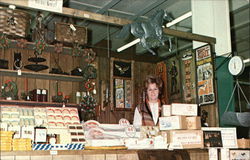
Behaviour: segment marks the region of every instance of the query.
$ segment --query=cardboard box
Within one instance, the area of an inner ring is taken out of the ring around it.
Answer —
[[[172,116],[168,117],[160,117],[159,120],[159,126],[160,130],[166,130],[181,129],[185,129],[187,128],[186,121],[186,120],[185,116]]]
[[[169,136],[168,141],[169,139],[170,144],[169,148],[175,149],[198,148],[202,148],[204,147],[203,140],[203,131],[201,130],[170,130],[169,132]]]
[[[243,139],[237,139],[238,147],[239,148],[250,148],[250,139],[246,139],[242,138]]]
[[[186,117],[187,129],[201,129],[201,118],[198,116],[194,116],[190,117]]]
[[[172,111],[171,112],[172,115],[176,115],[191,116],[197,116],[198,112],[198,108],[197,104],[188,104],[176,103],[172,103],[171,106]]]
[[[250,150],[230,150],[230,160],[249,160],[250,158]]]
[[[164,117],[171,116],[171,105],[162,105],[162,115],[160,116]]]

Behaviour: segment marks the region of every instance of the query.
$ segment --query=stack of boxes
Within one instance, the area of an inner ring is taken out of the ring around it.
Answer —
[[[15,126],[19,125],[20,120],[19,115],[20,117],[19,110],[18,106],[9,107],[7,106],[2,106],[1,109],[1,121],[2,123],[6,123],[10,125]]]
[[[159,118],[159,128],[161,132],[166,132],[167,136],[168,136],[167,140],[169,144],[169,148],[203,148],[203,133],[201,129],[201,124],[200,117],[196,116],[198,115],[198,108],[197,104],[189,104],[173,103],[170,105],[163,105],[162,108],[162,117]]]
[[[35,125],[34,112],[33,108],[19,108],[20,120],[20,125],[23,126],[33,126]]]
[[[80,124],[80,122],[78,114],[78,110],[75,108],[63,108],[47,107],[46,109],[47,113],[48,125],[49,128],[67,128],[67,125],[70,124]]]
[[[45,107],[31,107],[7,106],[1,106],[0,124],[1,134],[1,145],[0,143],[1,150],[8,151],[14,150],[15,151],[23,151],[32,150],[32,143],[35,139],[35,127],[45,127],[48,135],[55,135],[57,139],[55,146],[62,144],[62,145],[67,146],[66,149],[70,148],[71,149],[83,149],[85,141],[84,136],[83,128],[80,122],[77,108],[73,108]],[[74,135],[71,135],[71,131],[68,127],[68,125],[74,125],[78,129],[77,136],[77,141],[75,141],[73,145],[72,138],[74,141]],[[36,145],[38,150],[50,149],[54,146],[50,144],[34,144],[34,148]]]
[[[15,132],[9,131],[0,131],[0,141],[1,139],[0,144],[0,151],[11,151],[12,149],[12,137],[14,133]]]
[[[46,108],[34,108],[35,125],[38,126],[42,126],[47,127],[48,123],[47,121],[47,117]]]
[[[13,139],[12,146],[13,144],[13,151],[28,151],[32,150],[32,146],[31,148],[32,144],[31,139],[27,138],[20,138],[16,139]]]
[[[83,126],[79,124],[77,125],[76,123],[75,125],[73,124],[69,125],[68,124],[69,133],[70,131],[71,141],[73,143],[85,143],[85,139]]]

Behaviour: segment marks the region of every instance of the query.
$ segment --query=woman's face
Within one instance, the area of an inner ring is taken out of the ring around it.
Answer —
[[[158,100],[159,93],[159,89],[156,84],[157,83],[149,83],[147,90],[147,94],[149,102],[157,102]]]

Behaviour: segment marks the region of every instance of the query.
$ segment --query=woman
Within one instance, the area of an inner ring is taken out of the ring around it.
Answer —
[[[134,115],[134,120],[133,125],[136,126],[142,126],[140,125],[146,126],[150,126],[157,125],[158,121],[159,116],[160,118],[161,108],[161,103],[160,98],[161,90],[163,86],[163,84],[162,80],[158,77],[151,75],[147,77],[144,83],[144,90],[146,93],[146,97],[145,102],[144,102],[136,107]]]

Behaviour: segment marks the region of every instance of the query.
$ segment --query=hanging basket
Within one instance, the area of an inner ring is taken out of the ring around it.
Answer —
[[[239,90],[242,93],[247,103],[247,108],[248,106],[249,108],[250,104],[243,91],[237,79],[236,82],[230,98],[228,103],[226,109],[221,118],[221,120],[223,123],[224,124],[234,126],[250,127],[250,112],[240,112],[236,112],[228,111],[229,106],[231,102],[236,89],[238,86],[238,96],[240,96],[239,93],[240,95]],[[240,111],[241,111],[241,104],[240,106]]]
[[[27,12],[20,10],[17,9],[13,10],[5,7],[1,7],[0,5],[0,32],[2,32],[2,33],[16,37],[26,37],[28,29],[30,22],[30,16]]]
[[[70,25],[71,24],[66,23],[62,23],[59,22],[55,23],[55,40],[68,44],[67,43],[73,44],[71,43],[77,43],[81,45],[85,45],[87,42],[87,28],[85,27],[74,25],[74,26],[76,30],[74,31],[71,30]]]
[[[224,124],[228,125],[237,126],[250,127],[250,112],[234,112],[228,111],[226,112],[222,115],[221,120]]]

